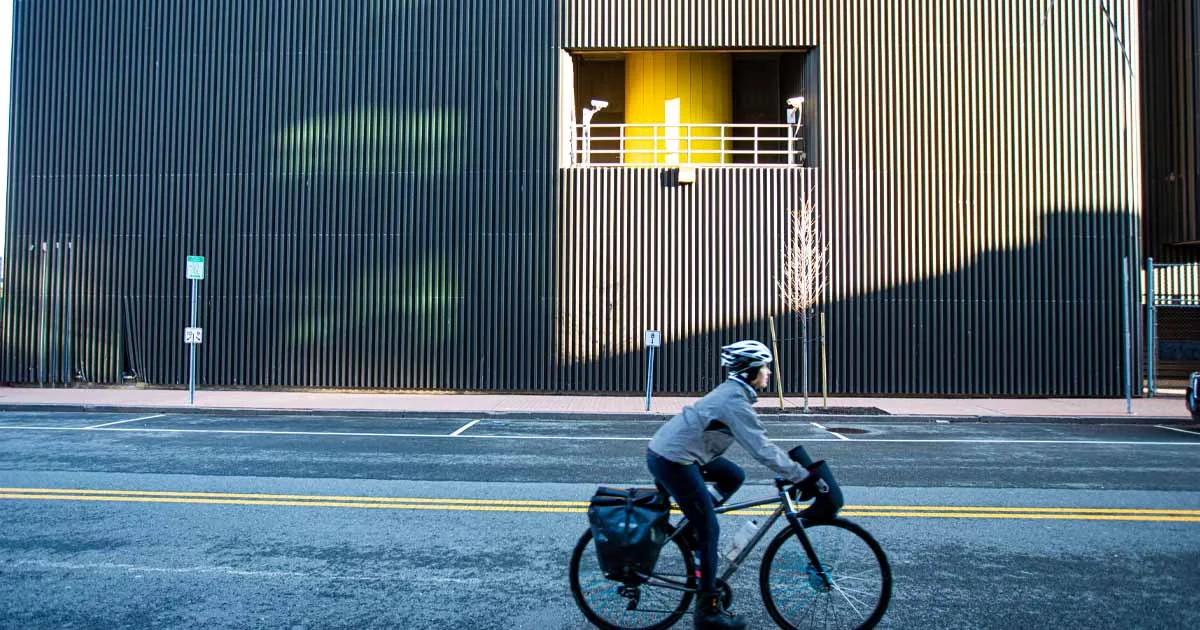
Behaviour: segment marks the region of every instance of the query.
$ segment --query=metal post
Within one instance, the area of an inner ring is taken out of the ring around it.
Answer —
[[[801,369],[802,375],[801,379],[804,398],[803,399],[803,410],[806,414],[809,410],[809,367],[808,362],[809,340],[808,324],[809,314],[806,308],[801,311],[802,335],[802,346]]]
[[[648,366],[647,373],[646,396],[646,411],[650,411],[651,407],[651,397],[653,374],[655,347],[651,345],[648,349]]]
[[[73,245],[72,241],[67,241],[65,252],[65,276],[64,285],[66,286],[64,316],[64,345],[62,363],[64,382],[69,383],[73,381],[73,362],[72,358],[73,332],[73,301],[72,297],[74,292],[73,285]]]
[[[781,361],[778,359],[779,353],[774,316],[769,316],[769,328],[774,354],[776,358],[775,365],[775,378],[780,410],[784,410],[784,402],[782,381],[782,377],[780,367]]]
[[[61,307],[62,285],[62,243],[57,241],[53,244],[52,255],[50,293],[51,297],[50,306],[50,329],[47,380],[52,384],[57,384],[61,382],[59,371],[61,366],[58,359],[61,355]]]
[[[189,376],[189,404],[194,404],[195,382],[195,360],[196,344],[189,344],[190,361]],[[192,299],[191,304],[191,311],[190,326],[195,329],[197,321],[197,304],[198,280],[193,278],[191,295]]]
[[[1147,258],[1146,279],[1147,286],[1146,295],[1147,357],[1147,397],[1153,397],[1156,392],[1155,374],[1156,356],[1156,316],[1155,301],[1154,268],[1153,257]]]
[[[790,126],[788,130],[789,137],[788,140],[788,165],[795,165],[795,126]]]
[[[40,290],[39,336],[38,371],[38,385],[45,385],[47,372],[48,335],[49,285],[49,251],[47,242],[41,242],[41,267]]]
[[[828,408],[827,362],[825,340],[825,316],[823,310],[820,314],[820,345],[821,367],[821,377],[823,397],[823,406]]]
[[[585,166],[590,165],[591,135],[590,122],[586,122],[583,124],[582,137],[582,157],[581,164]]]
[[[796,109],[789,104],[787,112],[787,132],[788,136],[787,147],[787,162],[790,166],[795,164],[795,124],[798,118]]]
[[[1132,371],[1131,360],[1132,353],[1130,313],[1132,308],[1130,286],[1129,256],[1124,256],[1122,265],[1123,275],[1123,307],[1122,311],[1125,342],[1125,349],[1124,358],[1126,381],[1125,385],[1127,414],[1131,414]]]

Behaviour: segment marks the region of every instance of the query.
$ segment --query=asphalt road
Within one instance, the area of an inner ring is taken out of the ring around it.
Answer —
[[[567,587],[566,561],[585,524],[584,504],[597,484],[648,485],[643,448],[656,423],[482,418],[394,419],[378,417],[0,413],[0,628],[585,628]],[[798,443],[830,462],[847,495],[845,515],[868,528],[888,551],[895,574],[895,597],[881,628],[1200,628],[1200,431],[1194,426],[986,423],[867,423],[829,418],[813,423],[768,422],[769,433],[785,448]],[[735,576],[736,607],[757,628],[773,628],[757,596],[757,576],[752,565]],[[750,478],[739,499],[766,493],[772,475],[736,447],[729,453],[746,466]]]

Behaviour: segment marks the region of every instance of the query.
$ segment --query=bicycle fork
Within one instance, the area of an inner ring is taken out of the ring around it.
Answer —
[[[776,485],[780,493],[783,504],[776,512],[772,520],[781,512],[785,514],[788,521],[792,526],[796,536],[804,549],[810,565],[820,579],[825,591],[831,590],[833,585],[806,533],[795,502],[782,481],[777,478]]]

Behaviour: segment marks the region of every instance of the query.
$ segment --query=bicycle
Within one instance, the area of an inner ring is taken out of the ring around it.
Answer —
[[[776,477],[777,495],[716,507],[716,513],[723,514],[775,503],[777,508],[732,561],[726,561],[717,582],[725,607],[733,600],[729,581],[782,516],[788,523],[768,544],[759,567],[759,587],[767,612],[780,628],[795,630],[819,626],[823,628],[873,628],[883,616],[891,598],[892,578],[889,562],[880,544],[861,526],[832,514],[817,518],[798,508],[795,485]],[[659,630],[671,627],[687,613],[698,588],[697,559],[684,517],[671,528],[653,570],[623,582],[608,579],[600,568],[591,530],[585,531],[574,548],[569,565],[570,585],[575,601],[588,620],[603,630]]]

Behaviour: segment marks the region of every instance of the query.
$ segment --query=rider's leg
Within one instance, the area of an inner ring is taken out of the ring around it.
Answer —
[[[711,497],[699,468],[696,464],[684,465],[672,462],[648,450],[647,463],[649,470],[659,484],[664,486],[679,505],[681,510],[695,530],[699,544],[697,549],[700,561],[700,591],[715,591],[718,566],[717,544],[719,535],[719,528]]]
[[[701,473],[704,479],[713,483],[719,496],[713,499],[717,506],[725,503],[744,483],[746,475],[741,467],[729,459],[722,457],[718,457],[701,467]]]

